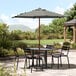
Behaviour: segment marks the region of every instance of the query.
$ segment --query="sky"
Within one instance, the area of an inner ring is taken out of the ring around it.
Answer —
[[[31,28],[32,29],[34,29],[38,27],[38,19],[20,19],[22,18],[18,19],[20,18],[15,19],[17,18],[12,18],[12,17],[17,15],[18,14],[25,12],[28,12],[35,9],[40,8],[46,9],[50,11],[55,12],[60,14],[64,14],[64,13],[66,10],[71,8],[74,4],[75,2],[76,4],[76,0],[0,0],[0,20],[1,20],[5,23],[9,25],[14,24],[22,24]],[[46,24],[46,25],[50,23],[51,21],[51,19],[41,19],[41,24]]]

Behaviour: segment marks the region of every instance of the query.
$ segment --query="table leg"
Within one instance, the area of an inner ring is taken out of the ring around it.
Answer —
[[[45,68],[47,68],[47,51],[45,51]]]

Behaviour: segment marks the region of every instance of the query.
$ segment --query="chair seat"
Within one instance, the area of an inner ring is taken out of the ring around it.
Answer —
[[[54,57],[60,57],[61,55],[61,53],[55,53],[51,55]]]
[[[62,53],[61,56],[63,57],[64,56],[68,56]]]
[[[42,56],[36,55],[32,56],[30,55],[26,55],[26,58],[30,59],[34,58],[32,59],[42,59]]]

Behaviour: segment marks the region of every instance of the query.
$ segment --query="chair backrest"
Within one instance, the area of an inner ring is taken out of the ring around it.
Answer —
[[[54,49],[54,45],[46,45],[46,48]]]
[[[21,48],[24,50],[25,56],[27,55],[31,55],[33,53],[29,50],[26,50],[26,46],[25,48]]]
[[[52,54],[55,49],[54,45],[46,45],[46,48],[50,48],[52,50],[48,51],[48,54]]]
[[[63,42],[63,45],[61,49],[63,53],[64,51],[64,54],[68,55],[70,47],[70,42]]]
[[[68,55],[70,47],[68,46],[62,46],[61,51],[62,55],[64,52],[64,55]]]

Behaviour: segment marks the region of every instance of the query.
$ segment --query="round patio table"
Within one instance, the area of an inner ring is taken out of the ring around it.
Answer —
[[[47,52],[50,51],[54,50],[51,48],[27,48],[23,51],[26,51],[27,50],[32,52],[32,57],[34,55],[34,51],[43,51],[44,53],[45,64],[45,68],[47,68],[47,54],[48,56]],[[32,61],[32,66],[34,66],[34,58]],[[40,62],[40,60],[38,61]],[[40,64],[41,63],[39,63],[39,64]]]

